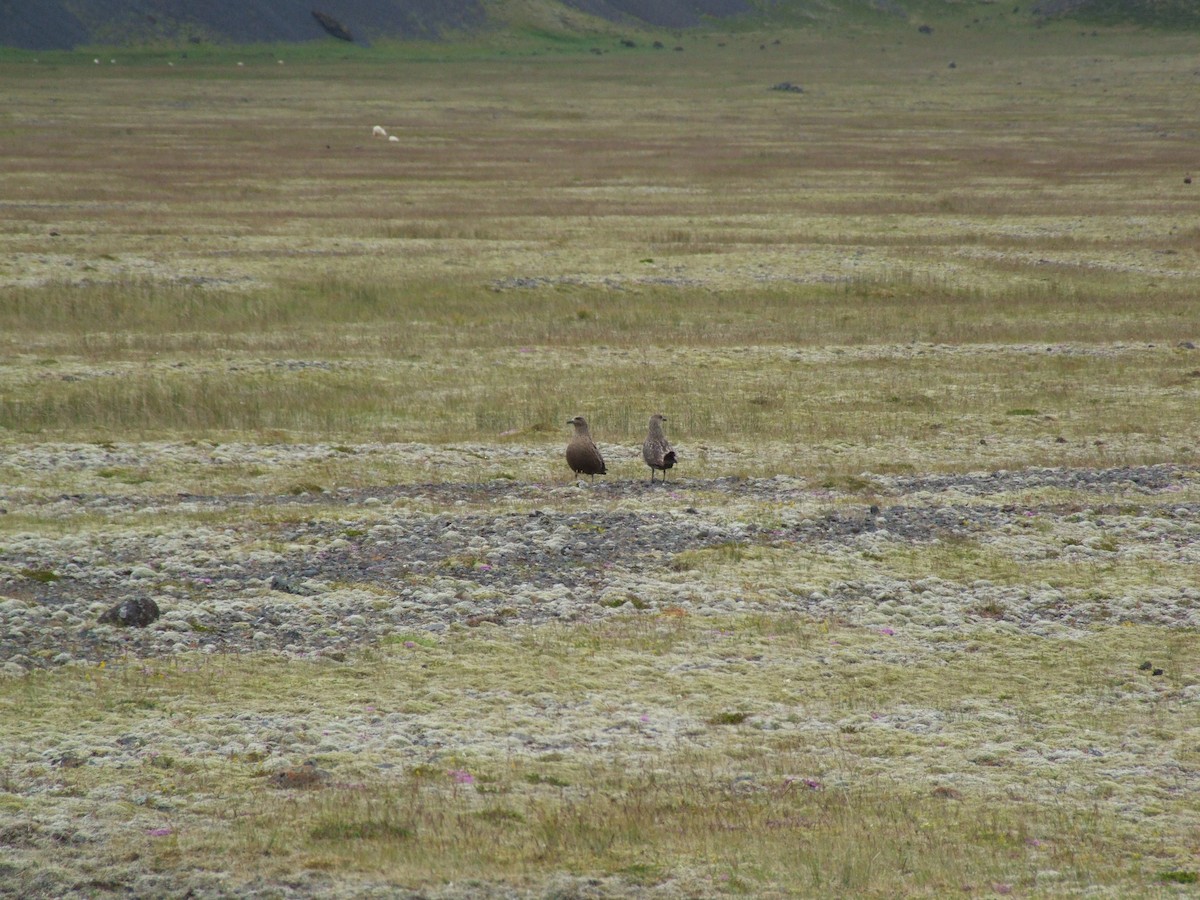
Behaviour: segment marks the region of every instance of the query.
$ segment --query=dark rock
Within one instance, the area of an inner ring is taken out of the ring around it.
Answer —
[[[786,81],[772,85],[771,90],[778,91],[796,93],[803,93],[804,89],[800,86]]]
[[[353,42],[354,38],[350,31],[342,25],[339,21],[325,13],[313,9],[312,15],[325,31],[332,36],[344,41]]]
[[[919,33],[929,35],[933,33],[933,28],[926,24],[922,24],[918,29]]]
[[[105,624],[112,624],[128,627],[143,628],[155,621],[160,615],[160,609],[154,600],[147,598],[133,598],[121,602],[111,607],[100,616],[98,622]]]
[[[297,595],[303,594],[300,579],[282,577],[278,575],[273,575],[270,580],[270,588],[275,591]]]

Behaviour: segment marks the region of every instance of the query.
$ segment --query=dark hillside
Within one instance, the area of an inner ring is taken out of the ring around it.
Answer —
[[[435,39],[455,34],[523,24],[506,18],[507,5],[478,0],[207,0],[201,3],[190,0],[0,0],[0,46],[37,50],[66,49],[89,44],[114,46],[165,42],[272,43],[326,39],[331,35],[366,42],[385,37]],[[538,0],[528,6],[544,21],[565,22],[569,11],[629,27],[688,28],[732,18],[761,17],[762,21],[836,22],[866,14],[892,20],[936,18],[939,10],[961,17],[965,4],[948,0]],[[1037,0],[1015,4],[1023,20],[1070,18],[1099,23],[1127,23],[1170,28],[1200,28],[1200,0]],[[988,0],[975,0],[980,10],[1000,7]]]
[[[1193,29],[1200,26],[1200,0],[1044,0],[1037,9],[1043,15],[1049,17],[1072,17],[1082,21],[1109,24],[1135,23],[1152,27]]]
[[[434,39],[449,30],[483,27],[487,20],[480,0],[208,0],[200,4],[187,0],[75,0],[68,11],[60,0],[41,0],[34,4],[0,0],[0,44],[31,49],[65,49],[84,43],[119,45],[163,40],[172,41],[200,40],[222,43],[289,42],[322,39],[328,34],[312,13],[319,12],[342,24],[355,38],[363,40],[384,36]]]
[[[89,29],[57,0],[41,0],[41,2],[21,4],[19,10],[17,0],[0,0],[0,45],[28,49],[65,49],[87,41],[90,37]]]
[[[34,50],[67,49],[83,44],[122,45],[164,41],[173,42],[198,41],[221,43],[291,42],[321,39],[343,30],[360,42],[385,37],[435,39],[450,33],[475,30],[506,24],[489,16],[483,0],[207,0],[203,3],[186,0],[40,0],[36,3],[0,0],[0,45]],[[744,14],[752,9],[748,0],[568,0],[561,4],[602,19],[637,26],[681,28],[694,26],[709,18]],[[341,28],[324,27],[319,19]]]

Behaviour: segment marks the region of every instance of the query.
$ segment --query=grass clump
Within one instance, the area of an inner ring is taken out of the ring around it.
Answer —
[[[1200,880],[1200,876],[1195,871],[1185,870],[1172,870],[1160,874],[1159,880],[1165,883],[1176,884],[1195,884]]]
[[[39,583],[46,584],[52,583],[62,579],[61,575],[49,569],[25,568],[20,570],[20,576]]]
[[[709,723],[715,725],[739,725],[744,723],[750,716],[748,712],[734,711],[728,711],[719,713],[709,719]]]

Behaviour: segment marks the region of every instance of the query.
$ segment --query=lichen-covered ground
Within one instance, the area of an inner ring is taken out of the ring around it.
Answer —
[[[1171,887],[1195,867],[1200,681],[1193,637],[1200,622],[1198,470],[1184,465],[846,477],[841,479],[693,477],[681,466],[667,486],[632,479],[413,483],[269,494],[157,492],[135,482],[79,494],[6,489],[0,572],[0,896],[218,895],[349,896],[423,886],[431,895],[682,896],[733,891],[789,893],[781,874],[724,876],[713,865],[656,863],[651,877],[565,866],[553,878],[463,865],[471,884],[311,854],[299,860],[279,849],[281,871],[243,861],[261,850],[237,826],[238,817],[368,785],[379,791],[433,771],[449,804],[489,802],[481,787],[519,769],[520,785],[581,784],[606,766],[667,767],[698,753],[721,788],[790,802],[791,792],[855,792],[865,783],[907,786],[923,804],[1020,803],[1068,817],[1069,827],[1032,816],[995,876],[964,875],[971,892],[1070,893],[1089,888],[1086,866],[1065,867],[1061,855],[1078,837],[1079,815],[1099,823],[1084,844],[1154,844],[1147,863],[1138,852],[1090,887],[1117,896],[1133,885]],[[207,453],[214,467],[231,451],[178,444],[40,445],[19,451],[29,473],[152,470],[170,456]],[[97,623],[105,609],[126,598],[154,599],[162,617],[144,630]],[[363,446],[339,451],[424,454],[454,470],[445,448]],[[331,449],[296,445],[265,453],[280,468]],[[508,447],[477,453],[538,458],[556,448]],[[899,881],[900,893],[937,894],[936,886]],[[787,746],[771,764],[746,752]],[[522,823],[534,815],[519,804],[503,813]]]
[[[1179,113],[1199,106],[1194,42],[1183,35],[1013,25],[1007,12],[965,9],[937,27],[686,36],[678,53],[609,41],[601,54],[542,35],[485,45],[291,52],[158,48],[1,61],[0,251],[0,897],[63,897],[1176,897],[1200,884],[1200,682],[1197,250],[1194,135]],[[566,419],[587,414],[610,468],[596,483],[571,481],[562,458]],[[666,413],[682,463],[653,487],[637,452],[651,413]],[[121,628],[105,615],[117,602],[160,611],[146,628]]]

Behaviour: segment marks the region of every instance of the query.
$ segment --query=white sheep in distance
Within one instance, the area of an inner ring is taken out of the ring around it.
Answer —
[[[399,142],[399,138],[395,135],[389,135],[388,140],[390,142]]]
[[[385,138],[388,136],[386,131],[383,127],[379,125],[375,125],[372,130],[373,137],[378,137]]]

